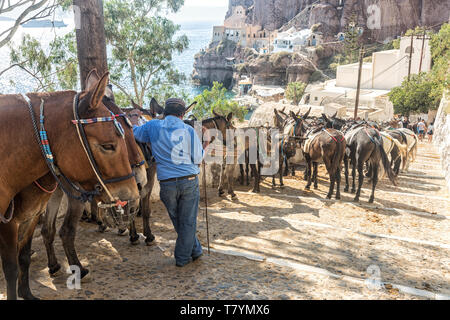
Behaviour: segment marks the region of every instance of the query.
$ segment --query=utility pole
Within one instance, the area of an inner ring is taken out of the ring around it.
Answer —
[[[419,69],[419,74],[422,70],[422,66],[423,60],[424,49],[426,34],[426,28],[424,28],[423,37],[421,52],[420,62]]]
[[[358,79],[357,90],[355,102],[354,121],[355,120],[357,119],[359,103],[359,99],[361,86],[362,68],[363,64],[364,50],[364,46],[362,46],[360,50],[359,61],[359,66]]]
[[[103,5],[103,0],[73,0],[74,7],[78,7],[80,16],[80,27],[76,30],[77,48],[82,90],[85,90],[85,81],[87,76],[92,69],[97,69],[99,75],[101,76],[108,71],[105,32],[104,26]]]
[[[413,47],[414,35],[414,31],[411,35],[411,40],[410,51],[409,60],[408,77],[408,82],[410,79],[411,72],[412,60]]]

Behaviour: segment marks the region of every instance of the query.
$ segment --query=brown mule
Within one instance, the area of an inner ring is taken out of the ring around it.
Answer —
[[[84,204],[74,199],[69,198],[68,207],[63,224],[59,232],[69,264],[70,265],[77,265],[81,271],[81,278],[84,278],[90,271],[83,267],[78,258],[74,244],[77,226],[84,209]],[[63,198],[63,194],[61,190],[57,190],[50,199],[46,212],[43,217],[43,225],[41,231],[47,252],[49,273],[53,276],[59,271],[61,267],[57,260],[53,246],[56,230],[56,220],[59,207]],[[124,117],[118,118],[124,129],[126,142],[129,156],[129,160],[135,174],[136,182],[142,193],[142,187],[147,185],[147,175],[144,159],[135,140],[132,127]],[[126,228],[127,221],[130,231],[130,240],[135,233],[134,220],[134,213],[135,209],[139,204],[139,200],[129,204],[125,208],[126,213],[124,216],[127,220],[119,219],[124,223],[121,225],[116,225],[113,227]],[[122,114],[123,111],[114,104],[114,96],[111,89],[107,90],[103,101],[109,110],[116,114]],[[101,210],[99,221],[104,220],[104,214],[113,215],[117,213],[110,209],[106,211]],[[97,209],[96,201],[91,202],[91,211],[97,213]],[[91,72],[87,79],[99,77],[96,73]]]
[[[22,121],[31,117],[27,114],[26,101],[18,95],[0,96],[0,123],[5,130],[4,137],[6,143],[1,146],[3,153],[19,144],[20,149],[15,148],[15,156],[2,159],[3,167],[7,169],[2,171],[0,189],[4,197],[0,198],[1,214],[5,212],[3,208],[10,207],[8,197],[13,194],[15,211],[12,221],[6,224],[0,224],[0,250],[7,286],[8,299],[17,299],[16,285],[18,272],[18,251],[20,247],[19,261],[22,265],[19,283],[19,295],[27,299],[34,299],[28,287],[28,268],[32,234],[39,215],[44,209],[55,186],[55,181],[48,173],[49,169],[38,146],[31,121]],[[79,182],[83,188],[93,189],[98,182],[97,178],[89,162],[76,131],[71,123],[74,118],[74,103],[75,91],[60,92],[28,95],[36,117],[36,105],[45,104],[45,125],[48,132],[48,138],[60,170],[71,180]],[[112,179],[131,176],[131,169],[125,142],[111,123],[98,123],[91,126],[86,126],[85,131],[88,146],[104,179]],[[110,117],[111,113],[102,102],[108,79],[108,73],[79,95],[78,115],[81,119],[105,117]],[[125,179],[109,185],[109,191],[112,196],[124,200],[137,199],[138,190],[134,179]],[[109,199],[102,193],[98,200]],[[25,236],[18,242],[19,233]],[[38,182],[33,186],[33,180]]]
[[[314,180],[314,188],[318,189],[318,165],[320,160],[323,160],[330,178],[330,184],[327,198],[331,200],[334,190],[335,183],[337,184],[336,193],[336,199],[341,199],[340,190],[341,176],[342,166],[345,154],[346,144],[344,135],[339,131],[335,129],[325,128],[323,124],[314,124],[308,125],[301,119],[297,125],[301,132],[300,136],[307,139],[302,141],[303,152],[307,165],[306,173],[308,182],[305,188],[309,190]],[[312,173],[312,165],[314,170]]]

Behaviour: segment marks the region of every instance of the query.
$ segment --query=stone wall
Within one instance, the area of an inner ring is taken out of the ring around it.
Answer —
[[[442,160],[442,164],[448,188],[450,189],[450,91],[442,98],[441,104],[437,113],[435,124],[435,131],[433,139],[434,143],[437,148]]]

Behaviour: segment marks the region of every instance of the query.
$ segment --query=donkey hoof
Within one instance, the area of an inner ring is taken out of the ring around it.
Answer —
[[[340,195],[336,195],[335,199],[337,200],[341,200],[341,196]]]
[[[138,245],[140,243],[139,236],[135,237],[130,237],[130,243],[133,245]]]
[[[314,189],[317,190],[318,188],[318,186],[316,185],[314,185]]]
[[[28,291],[27,293],[21,293],[19,289],[18,294],[19,297],[24,299],[25,300],[30,300],[39,301],[40,299],[32,294],[32,293]]]
[[[280,185],[280,189],[285,189],[285,185]]]
[[[126,231],[128,230],[124,229],[119,229],[118,232],[119,237],[120,236],[124,236]]]
[[[218,196],[223,198],[225,196],[225,192],[219,191]]]
[[[59,263],[54,266],[48,268],[50,269],[48,270],[51,277],[57,277],[62,274],[61,269],[61,267]]]
[[[233,200],[237,200],[238,199],[236,194],[231,194],[231,199]]]
[[[359,197],[355,197],[354,200],[354,202],[359,202]]]
[[[308,190],[310,190],[310,186],[306,186],[305,189],[306,190],[310,191]]]
[[[326,198],[330,200],[332,197],[332,195],[327,195]]]
[[[90,274],[88,269],[84,268],[82,268],[81,271],[81,281],[82,283],[86,283],[91,282],[92,278],[91,280],[91,274]]]
[[[374,199],[375,198],[371,197],[368,202],[369,203],[374,203]]]
[[[344,189],[344,192],[348,192],[349,190],[348,186],[347,188],[346,186]]]
[[[98,232],[103,233],[106,231],[107,227],[103,225],[98,225]]]
[[[351,191],[352,194],[356,193],[356,191],[357,190],[353,189]]]

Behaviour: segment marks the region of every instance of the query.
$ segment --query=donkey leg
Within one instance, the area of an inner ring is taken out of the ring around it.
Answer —
[[[364,162],[358,161],[358,188],[356,192],[356,195],[354,199],[355,202],[358,202],[360,197],[361,189],[363,184],[364,178],[364,171],[363,173]]]
[[[279,176],[280,174],[280,188],[284,189],[282,188],[284,188],[283,175],[283,161],[280,161]]]
[[[33,231],[29,237],[25,245],[20,249],[19,254],[19,266],[20,270],[19,271],[18,292],[18,296],[26,300],[41,300],[34,296],[31,291],[29,284],[29,268],[31,261],[31,248],[33,237]],[[36,217],[29,227],[34,230],[39,219],[39,217]]]
[[[151,196],[151,192],[149,192],[146,196],[141,199],[141,201],[142,207],[141,205],[143,224],[143,228],[144,236],[146,237],[145,244],[149,246],[153,244],[155,239],[155,237],[152,233],[150,226],[151,207],[150,204]]]
[[[311,175],[311,168],[312,164],[310,160],[308,158],[307,162],[307,166],[305,172],[306,172],[307,184],[305,188],[306,190],[310,190],[311,184],[312,184]]]
[[[17,289],[18,267],[17,246],[18,248],[18,228],[16,223],[12,222],[6,224],[0,224],[0,252],[2,260],[2,265],[7,287],[7,300],[17,300]]]
[[[239,164],[240,170],[240,174],[239,181],[240,185],[244,185],[244,168],[242,164]]]
[[[339,166],[338,169],[336,171],[336,199],[339,200],[341,199],[340,189],[341,181],[341,169]]]
[[[349,160],[347,156],[345,156],[344,158],[344,162],[345,172],[344,170],[345,178],[345,185],[344,192],[348,192],[349,190]]]
[[[355,193],[356,191],[356,187],[355,183],[356,177],[356,168],[357,164],[355,159],[353,159],[352,162],[352,186],[351,193]]]
[[[257,166],[258,165],[254,164],[249,165],[251,166],[252,173],[254,173],[254,187],[252,191],[254,193],[258,193],[260,192],[260,188],[259,183],[260,185],[259,172],[257,170]]]
[[[46,250],[47,254],[48,262],[48,269],[50,276],[56,276],[61,269],[61,265],[58,263],[53,244],[54,242],[56,231],[56,224],[57,216],[61,202],[64,196],[64,194],[62,190],[58,188],[55,192],[51,197],[48,203],[46,211],[42,217],[43,223],[41,229],[41,233]]]
[[[138,245],[139,243],[139,236],[137,233],[137,231],[135,223],[135,219],[132,219],[129,224],[129,235],[130,243],[133,245]]]
[[[83,267],[80,261],[79,261],[75,247],[75,239],[77,227],[84,208],[84,204],[78,201],[73,199],[69,199],[68,210],[65,216],[64,221],[59,232],[59,235],[62,240],[63,247],[70,266],[74,266],[75,265],[79,267],[81,272],[81,278],[84,278],[89,272],[89,270]]]
[[[235,165],[231,164],[226,166],[226,173],[228,181],[228,194],[231,196],[232,200],[238,199],[234,191],[234,187],[233,189],[234,183],[234,179]]]
[[[314,189],[318,190],[318,164],[317,162],[313,162],[313,166],[314,170],[313,175],[314,185]]]
[[[327,195],[327,199],[331,199],[333,194],[335,182],[335,178],[336,178],[335,172],[332,172],[331,169],[332,167],[330,162],[329,161],[325,161],[325,163],[329,176],[330,180],[329,191]]]
[[[373,203],[374,201],[375,190],[378,180],[378,173],[379,167],[378,169],[378,164],[373,164],[375,165],[372,165],[372,185],[372,191],[371,195],[369,199],[369,203]]]

